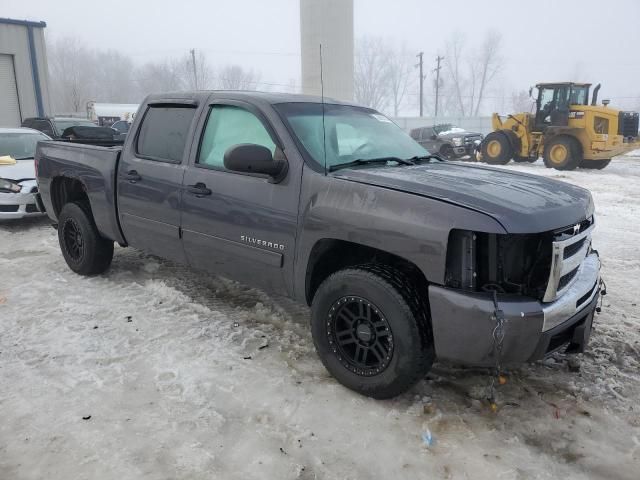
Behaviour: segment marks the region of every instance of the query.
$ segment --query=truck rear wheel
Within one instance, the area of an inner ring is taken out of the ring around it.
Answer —
[[[492,132],[486,136],[481,145],[482,159],[485,162],[494,165],[505,165],[512,159],[514,152],[511,144],[507,136],[498,131],[496,132]]]
[[[581,161],[581,154],[579,145],[575,139],[569,136],[559,136],[552,139],[545,145],[544,152],[544,162],[547,167],[559,170],[573,170],[578,167]]]
[[[596,169],[600,170],[607,167],[611,161],[611,159],[599,160],[587,160],[583,159],[580,163],[580,168],[585,169]]]
[[[84,201],[75,203],[68,203],[64,205],[58,219],[58,237],[61,250],[67,264],[75,272],[81,275],[96,275],[102,273],[108,269],[113,258],[114,246],[113,242],[104,238],[99,234],[89,207]]]
[[[405,392],[423,377],[431,367],[434,359],[434,350],[426,309],[421,304],[416,291],[401,273],[391,268],[372,264],[338,271],[327,278],[318,289],[312,302],[312,333],[316,349],[325,367],[341,384],[361,394],[379,399],[390,398]]]

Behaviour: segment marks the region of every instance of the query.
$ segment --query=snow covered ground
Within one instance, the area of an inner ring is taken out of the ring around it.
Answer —
[[[529,479],[638,479],[640,468],[640,251],[640,157],[616,158],[605,171],[556,172],[538,164],[503,167],[554,177],[589,188],[596,199],[598,224],[593,244],[601,253],[609,293],[596,323],[589,350],[575,364],[562,355],[508,372],[508,384],[499,387],[499,412],[491,413],[484,400],[488,378],[484,371],[438,364],[414,390],[394,400],[376,401],[362,397],[338,385],[323,368],[315,354],[309,332],[306,307],[127,249],[117,248],[111,271],[91,280],[73,274],[62,261],[54,231],[42,219],[0,224],[0,479],[355,479],[376,478]],[[429,430],[437,442],[428,449],[421,435]]]

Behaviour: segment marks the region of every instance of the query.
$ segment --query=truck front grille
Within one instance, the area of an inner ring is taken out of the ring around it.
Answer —
[[[559,280],[557,289],[559,290],[563,290],[573,279],[576,275],[579,269],[578,267],[563,276]]]
[[[591,235],[595,225],[593,217],[573,226],[562,229],[555,232],[552,244],[552,255],[550,272],[546,290],[542,302],[552,302],[565,292],[577,278],[582,262],[588,253],[591,245]]]

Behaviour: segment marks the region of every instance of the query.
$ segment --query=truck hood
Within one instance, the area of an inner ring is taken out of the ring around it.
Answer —
[[[594,208],[591,195],[588,190],[566,183],[538,176],[488,167],[443,162],[412,166],[357,168],[340,170],[332,174],[337,178],[406,192],[464,207],[491,216],[501,224],[508,233],[534,233],[553,230],[577,223],[592,215]]]
[[[482,135],[481,133],[475,132],[466,131],[463,131],[459,132],[444,132],[439,134],[438,136],[443,139],[451,139],[457,137],[481,137]]]
[[[26,159],[24,160],[17,160],[15,164],[9,165],[0,165],[0,178],[17,181],[24,180],[35,180],[35,168],[33,159]]]

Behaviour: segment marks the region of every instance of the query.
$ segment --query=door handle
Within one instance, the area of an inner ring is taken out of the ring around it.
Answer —
[[[131,183],[135,183],[141,180],[141,176],[135,170],[131,170],[122,176],[122,178],[130,182]]]
[[[207,188],[205,184],[200,182],[193,185],[188,185],[187,187],[187,191],[192,194],[196,195],[197,197],[201,197],[210,195],[212,194],[212,190],[208,188]]]

